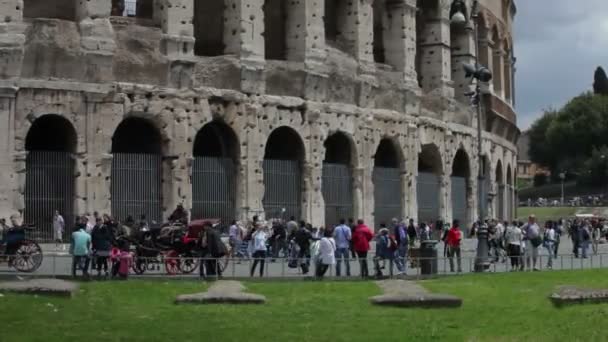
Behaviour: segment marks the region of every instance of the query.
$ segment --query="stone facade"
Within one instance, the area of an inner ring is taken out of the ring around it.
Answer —
[[[467,85],[458,63],[475,60],[475,41],[470,24],[457,30],[449,25],[450,0],[334,0],[278,1],[264,0],[139,0],[138,8],[151,8],[154,13],[139,17],[111,17],[113,0],[60,0],[67,10],[54,14],[48,0],[0,0],[0,137],[0,218],[25,209],[26,141],[33,123],[50,113],[68,120],[76,133],[75,157],[74,212],[111,212],[112,136],[121,122],[128,117],[144,118],[160,132],[163,158],[162,210],[166,216],[179,203],[192,207],[191,167],[195,136],[204,125],[214,120],[223,122],[235,132],[238,144],[236,216],[243,217],[263,211],[264,177],[261,170],[266,141],[275,128],[286,126],[298,133],[304,148],[302,164],[302,218],[316,225],[325,224],[321,176],[325,150],[324,141],[334,132],[343,132],[352,141],[352,157],[354,215],[374,225],[374,156],[382,139],[389,139],[397,148],[401,173],[402,217],[418,217],[416,188],[421,152],[431,150],[438,155],[435,172],[440,176],[440,217],[452,219],[450,176],[457,151],[463,150],[468,158],[467,187],[467,221],[477,217],[477,139],[475,113],[462,94]],[[510,0],[485,0],[481,2],[480,57],[497,75],[484,100],[482,151],[488,163],[487,174],[491,176],[490,215],[506,218],[513,214],[517,130],[513,108],[511,25],[515,9]],[[497,193],[504,194],[506,204],[499,214]],[[506,185],[507,191],[496,191]]]

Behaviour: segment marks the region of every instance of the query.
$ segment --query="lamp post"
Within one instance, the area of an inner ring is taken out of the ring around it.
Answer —
[[[565,202],[564,193],[564,181],[566,176],[565,172],[561,172],[559,175],[561,182],[561,206],[563,207]]]
[[[473,31],[475,42],[475,65],[464,64],[464,70],[467,78],[471,78],[471,83],[475,82],[475,90],[465,93],[471,100],[471,104],[476,108],[477,120],[477,142],[478,176],[478,229],[477,233],[478,241],[477,251],[475,263],[475,272],[483,272],[487,263],[488,255],[488,228],[484,223],[484,204],[482,203],[483,193],[482,185],[484,182],[484,169],[482,146],[482,118],[481,83],[488,83],[492,78],[492,73],[485,67],[479,64],[479,42],[478,31],[479,5],[478,0],[474,0],[470,13],[470,18],[467,19],[466,5],[463,0],[453,0],[450,12],[450,20],[452,25],[466,25],[469,19],[473,25]]]

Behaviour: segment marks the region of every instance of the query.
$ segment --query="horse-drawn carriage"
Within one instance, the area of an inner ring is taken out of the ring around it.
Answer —
[[[18,228],[12,228],[4,233],[4,241],[0,241],[0,262],[4,261],[8,262],[9,267],[16,269],[17,271],[29,273],[36,271],[42,263],[43,257],[42,249],[37,242],[26,237],[26,231],[35,229],[32,227],[20,227]]]
[[[168,223],[160,227],[137,229],[125,227],[125,234],[123,238],[132,244],[132,248],[134,255],[133,269],[136,274],[142,274],[147,271],[160,270],[162,264],[164,266],[166,273],[171,275],[180,274],[189,274],[195,271],[199,267],[201,254],[198,242],[205,223],[208,222],[214,225],[219,224],[219,220],[197,220],[190,222],[187,226],[177,222]]]

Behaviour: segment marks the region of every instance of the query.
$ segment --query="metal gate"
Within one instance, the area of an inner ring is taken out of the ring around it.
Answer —
[[[389,168],[375,167],[373,171],[374,195],[374,219],[376,227],[381,223],[389,224],[393,218],[402,219],[402,196],[401,171],[397,168]]]
[[[112,163],[111,186],[111,198],[112,214],[116,220],[123,221],[130,215],[137,220],[143,213],[149,221],[163,222],[161,206],[162,206],[162,156],[153,154],[114,153]]]
[[[325,203],[325,226],[330,227],[338,224],[340,219],[350,219],[353,215],[353,196],[352,189],[353,181],[351,168],[345,164],[324,163],[322,173],[322,192]]]
[[[75,222],[73,209],[74,199],[74,158],[70,152],[32,151],[27,154],[26,164],[25,204],[24,224],[32,224],[36,225],[35,238],[44,242],[53,241],[53,217],[55,210],[58,210],[65,220],[64,242]]]
[[[422,172],[418,174],[417,181],[417,193],[418,215],[418,222],[435,222],[439,217],[439,188],[440,190],[439,177],[435,174]]]
[[[451,177],[451,183],[452,217],[453,220],[459,220],[461,229],[466,230],[469,226],[467,214],[467,194],[466,177]]]
[[[192,172],[192,219],[211,218],[220,218],[224,223],[228,223],[236,218],[235,214],[236,192],[236,177],[234,164],[233,160],[229,158],[207,157],[195,157]]]
[[[266,218],[277,218],[279,217],[288,218],[293,215],[298,220],[301,216],[301,191],[302,185],[300,165],[299,161],[289,160],[276,160],[264,159],[263,164],[265,192],[263,199],[263,203]],[[282,208],[286,210],[282,214]]]

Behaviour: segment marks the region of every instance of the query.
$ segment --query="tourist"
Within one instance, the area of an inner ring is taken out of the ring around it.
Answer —
[[[337,262],[336,267],[336,274],[338,277],[341,276],[341,265],[343,261],[344,263],[347,277],[351,276],[350,264],[349,259],[349,249],[352,238],[351,228],[345,224],[345,220],[340,218],[340,223],[335,229],[333,233],[336,245],[336,252],[335,257]]]
[[[76,277],[77,268],[80,268],[84,277],[87,278],[89,277],[88,269],[90,260],[89,261],[89,256],[91,252],[91,237],[86,231],[86,225],[83,223],[79,223],[76,228],[72,235],[71,245],[70,249],[73,256],[72,269],[72,276]]]
[[[554,223],[549,219],[545,224],[545,228],[543,238],[543,242],[544,246],[547,250],[548,254],[548,259],[546,267],[548,269],[552,269],[553,263],[555,237]]]
[[[356,253],[360,263],[360,267],[361,277],[365,278],[369,277],[369,273],[367,259],[367,255],[370,248],[369,242],[373,239],[373,234],[369,228],[365,225],[363,220],[359,219],[357,223],[357,227],[352,235],[353,247]]]
[[[422,222],[420,223],[419,232],[419,239],[421,243],[423,242],[431,239],[431,232],[430,228],[426,223]]]
[[[58,251],[61,246],[62,251],[66,248],[63,244],[63,235],[65,228],[65,223],[64,218],[60,214],[58,210],[56,210],[53,217],[53,226],[54,238],[56,245],[55,247]]]
[[[601,233],[601,228],[599,222],[592,222],[591,228],[592,230],[591,239],[592,237],[592,250],[594,254],[598,254],[599,241],[602,234]]]
[[[351,235],[354,233],[357,225],[355,223],[353,218],[349,218],[348,223],[349,228],[350,226],[351,231]],[[349,248],[351,253],[351,257],[352,259],[356,259],[357,256],[355,251],[354,248],[352,238],[349,245]]]
[[[507,250],[507,254],[510,259],[511,263],[511,271],[517,271],[520,267],[524,267],[521,263],[521,246],[523,237],[521,229],[517,226],[517,222],[513,221],[511,225],[508,225],[505,235],[506,244]]]
[[[579,235],[579,242],[581,250],[581,254],[582,258],[587,258],[588,249],[591,242],[591,229],[592,229],[588,220],[585,220],[582,226],[578,229]]]
[[[460,228],[459,224],[459,220],[454,220],[451,228],[448,232],[446,240],[446,244],[448,247],[448,255],[450,266],[450,272],[454,272],[454,256],[456,256],[457,262],[457,272],[460,273],[462,272],[461,261],[461,245],[463,238],[463,234]]]
[[[272,243],[272,250],[273,258],[279,258],[282,250],[285,256],[286,244],[286,240],[287,234],[285,225],[279,220],[274,220],[272,227],[272,235],[271,239]]]
[[[530,215],[527,223],[522,230],[523,231],[524,239],[526,242],[525,246],[526,264],[526,268],[529,270],[540,271],[537,267],[538,252],[538,248],[542,243],[542,239],[540,235],[540,228],[536,222],[536,218],[534,215]]]
[[[133,257],[129,250],[129,246],[127,242],[123,241],[121,245],[120,252],[118,259],[119,259],[118,275],[121,280],[127,280],[128,278],[129,272],[132,266],[133,261]]]
[[[97,276],[100,278],[102,267],[107,278],[109,274],[108,271],[108,259],[112,246],[112,236],[109,228],[102,224],[101,220],[102,219],[98,218],[95,226],[93,229],[91,239],[92,237],[92,243],[93,255],[96,260],[95,262],[97,271]]]
[[[286,235],[289,236],[290,236],[295,233],[298,229],[298,225],[296,221],[294,216],[291,216],[289,220],[286,225]]]
[[[397,244],[397,249],[395,252],[395,263],[399,274],[406,273],[407,269],[407,263],[406,258],[408,250],[408,237],[406,225],[404,220],[400,225],[397,219],[393,219],[393,232],[395,240]]]
[[[176,208],[172,213],[168,219],[171,222],[180,223],[184,225],[188,225],[188,211],[184,208],[182,204],[178,204]]]
[[[298,255],[298,260],[303,274],[308,274],[310,265],[310,249],[312,236],[310,231],[306,227],[306,223],[302,221],[297,231],[296,230],[290,239],[294,238],[293,239],[299,248]]]
[[[557,223],[554,227],[555,232],[554,253],[554,258],[558,257],[559,250],[559,246],[561,241],[561,236],[563,233],[564,224],[563,219],[560,218]]]
[[[241,230],[237,224],[237,220],[233,220],[230,225],[229,230],[229,239],[228,241],[231,248],[231,253],[230,257],[233,258],[234,256],[239,254],[239,249],[241,245]]]
[[[570,230],[569,228],[568,232],[572,241],[573,250],[572,251],[576,259],[579,255],[580,240],[579,233],[580,226],[578,220],[576,220],[570,225]]]
[[[336,259],[335,257],[337,248],[336,247],[336,243],[332,237],[333,233],[330,229],[326,229],[323,233],[323,237],[319,242],[319,247],[317,257],[316,271],[316,275],[318,279],[322,279],[325,274],[330,266],[336,264]]]
[[[396,241],[389,236],[389,231],[384,223],[380,227],[379,233],[376,238],[376,254],[374,258],[375,275],[377,279],[383,277],[382,270],[385,266],[385,261],[388,260],[389,262],[389,273],[392,278],[393,272],[394,257],[397,246]],[[382,262],[382,267],[380,263],[380,262]]]
[[[252,236],[253,246],[253,257],[254,261],[250,273],[251,277],[253,277],[258,263],[260,264],[259,275],[263,278],[267,248],[266,244],[270,236],[268,227],[260,222],[258,222],[259,225],[255,232]]]
[[[499,222],[495,218],[489,222],[488,228],[489,240],[490,253],[493,257],[492,262],[499,262],[502,257],[503,261],[504,263],[504,256],[502,252],[502,242],[504,231],[504,226]]]
[[[213,228],[211,222],[205,221],[203,224],[203,229],[200,237],[199,244],[201,248],[201,253],[204,260],[203,261],[200,266],[200,277],[222,277],[222,272],[221,267],[219,267],[219,258],[226,256],[227,250],[223,242],[221,241],[221,237],[217,231]]]

